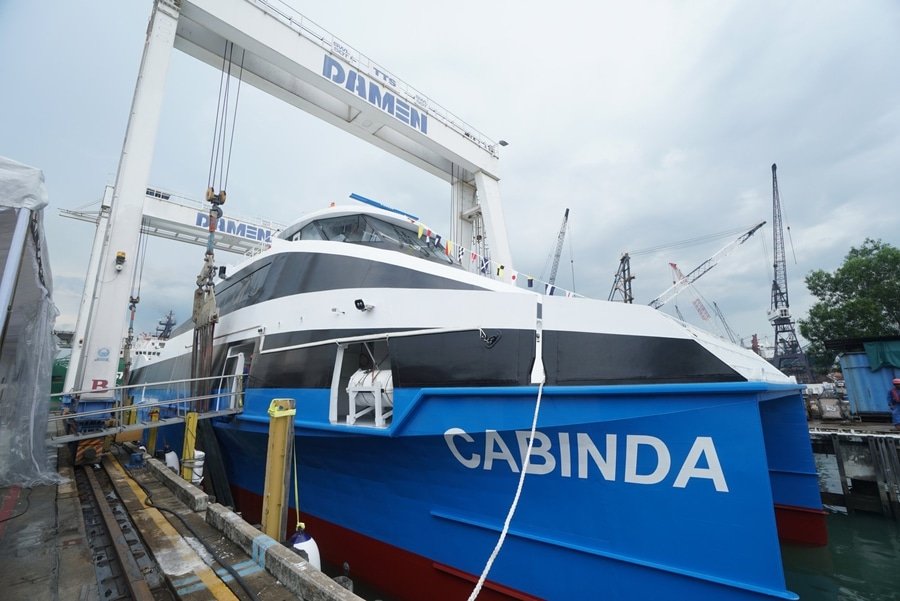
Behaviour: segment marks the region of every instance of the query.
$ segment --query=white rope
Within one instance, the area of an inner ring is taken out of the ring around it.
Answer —
[[[475,601],[479,594],[494,562],[498,555],[503,545],[518,504],[530,462],[530,458],[540,409],[544,382],[540,381],[537,397],[527,450],[523,463],[515,495],[506,517],[500,536],[473,591],[467,601]]]

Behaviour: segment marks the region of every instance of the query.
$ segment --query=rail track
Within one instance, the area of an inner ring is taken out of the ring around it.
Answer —
[[[75,472],[76,480],[88,542],[91,550],[101,597],[104,601],[169,601],[177,598],[169,588],[152,557],[148,552],[130,519],[126,508],[114,489],[110,480],[104,469],[85,465],[77,468]]]

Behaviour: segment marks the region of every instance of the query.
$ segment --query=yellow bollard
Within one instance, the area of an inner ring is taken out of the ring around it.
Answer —
[[[148,437],[147,452],[151,457],[156,455],[155,454],[157,442],[158,427],[152,427],[149,431]],[[160,413],[158,408],[154,408],[149,411],[150,422],[158,422]]]
[[[188,482],[192,482],[194,459],[195,455],[196,437],[198,417],[198,412],[191,411],[185,414],[185,422],[184,442],[182,456],[182,478]]]
[[[289,467],[293,448],[294,432],[295,399],[273,399],[268,410],[270,420],[263,501],[262,520],[262,529],[265,534],[278,541],[285,541],[288,503],[287,498],[290,472]]]

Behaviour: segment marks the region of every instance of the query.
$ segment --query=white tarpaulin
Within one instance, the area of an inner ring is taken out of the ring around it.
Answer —
[[[0,487],[15,484],[26,486],[57,481],[56,466],[47,466],[46,446],[51,370],[57,348],[53,332],[57,310],[51,299],[52,282],[42,220],[47,198],[43,174],[40,170],[0,157],[0,266],[3,270],[0,282],[0,311],[2,315],[2,328],[0,332]]]

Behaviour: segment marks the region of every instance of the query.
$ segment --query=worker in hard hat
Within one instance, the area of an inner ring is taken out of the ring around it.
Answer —
[[[900,378],[894,378],[892,381],[893,386],[888,393],[888,402],[892,416],[892,421],[894,428],[900,430]]]

